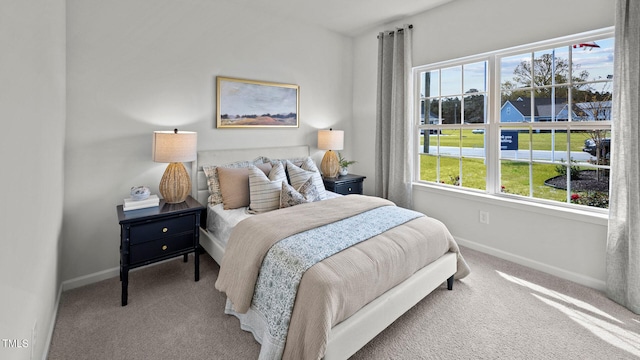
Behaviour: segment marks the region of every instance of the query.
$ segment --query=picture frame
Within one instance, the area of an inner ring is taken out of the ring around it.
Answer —
[[[262,81],[250,80],[218,76],[216,80],[217,97],[216,104],[216,128],[262,128],[299,127],[299,85]]]

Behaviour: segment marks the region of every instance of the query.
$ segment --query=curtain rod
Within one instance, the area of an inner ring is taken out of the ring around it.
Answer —
[[[388,33],[388,35],[394,36],[392,35],[396,32],[401,32],[405,29],[403,28],[401,28],[394,31],[384,31],[381,33]],[[414,25],[410,24],[408,26],[409,29],[412,29]],[[376,37],[379,38],[379,35]]]

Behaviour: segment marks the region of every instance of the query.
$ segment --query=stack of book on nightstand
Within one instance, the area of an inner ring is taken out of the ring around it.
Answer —
[[[135,200],[131,198],[124,199],[123,210],[124,211],[134,210],[152,207],[159,206],[159,198],[156,194],[151,194],[147,199],[141,200]]]

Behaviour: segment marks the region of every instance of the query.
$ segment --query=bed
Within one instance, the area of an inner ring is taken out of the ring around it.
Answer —
[[[346,359],[367,343],[409,309],[435,289],[445,283],[451,291],[455,274],[460,277],[465,276],[468,270],[459,252],[445,251],[443,255],[416,270],[412,275],[387,289],[352,312],[348,312],[346,317],[331,325],[327,335],[322,341],[322,349],[320,355],[325,359]],[[228,164],[241,160],[250,160],[260,158],[281,159],[304,158],[309,156],[309,146],[199,151],[197,159],[192,165],[192,196],[208,208],[208,220],[217,219],[218,223],[210,222],[201,226],[200,244],[221,267],[221,274],[231,266],[224,263],[224,257],[231,230],[225,227],[224,222],[244,225],[256,219],[268,218],[266,216],[256,217],[241,210],[223,210],[221,205],[209,206],[208,201],[210,192],[203,166]],[[283,209],[282,212],[288,211],[290,215],[294,212],[311,214],[311,207],[324,207],[324,213],[329,213],[327,206],[351,207],[343,205],[357,200],[341,199],[338,195],[328,194],[328,199],[313,205],[300,205],[302,210]],[[238,316],[244,330],[252,330],[249,325],[245,325],[241,314],[235,313],[228,300],[226,312]],[[357,203],[372,203],[371,208],[386,207],[386,204],[377,204],[378,200],[364,197]],[[240,265],[241,272],[234,268],[234,273],[244,273],[253,266],[235,261]],[[305,342],[304,336],[289,336],[289,341]],[[294,315],[291,322],[293,327],[297,315],[303,311],[294,308]],[[270,212],[268,216],[272,221],[279,216],[277,212]],[[296,300],[296,304],[302,302],[300,294]],[[234,234],[242,233],[239,225]],[[255,340],[261,341],[254,331]],[[238,251],[231,246],[229,252]],[[221,228],[226,228],[221,233],[216,231]],[[232,291],[225,291],[230,298]],[[444,228],[447,236],[453,239]],[[305,285],[301,281],[300,288]],[[455,241],[453,247],[457,250]],[[224,218],[219,217],[224,213]]]

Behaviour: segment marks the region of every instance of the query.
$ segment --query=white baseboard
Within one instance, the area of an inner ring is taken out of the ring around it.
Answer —
[[[108,269],[98,272],[90,274],[67,280],[62,282],[62,291],[65,291],[94,283],[104,280],[112,278],[120,275],[120,270],[119,266],[114,268]],[[168,261],[172,261],[177,259],[179,257],[175,257],[160,261],[140,267],[134,268],[129,270],[130,273],[149,267],[158,265]],[[193,252],[188,255],[193,256]]]
[[[57,319],[58,312],[60,303],[62,291],[62,283],[58,288],[56,299],[54,305],[54,309],[47,333],[45,339],[45,343],[42,355],[42,360],[47,360],[50,347]]]
[[[454,236],[459,245],[475,250],[495,256],[502,259],[506,260],[537,270],[592,288],[601,291],[606,291],[606,283],[601,280],[563,269],[544,263],[530,259],[481,244],[469,240]]]
[[[68,280],[62,282],[62,291],[65,291],[94,283],[114,277],[119,276],[120,272],[119,267],[109,269]]]

